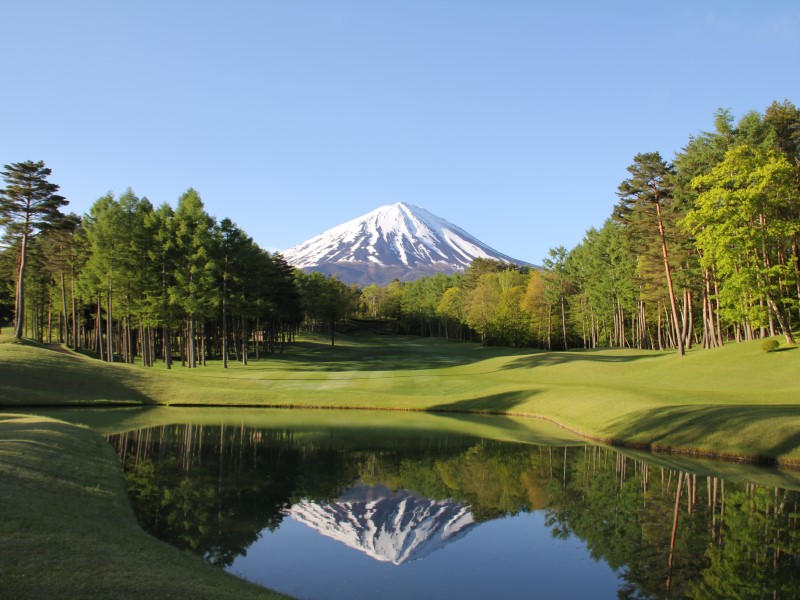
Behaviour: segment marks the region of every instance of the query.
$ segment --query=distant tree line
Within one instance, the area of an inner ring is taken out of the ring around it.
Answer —
[[[392,333],[480,340],[485,345],[532,346],[550,349],[613,347],[676,349],[680,355],[695,344],[709,349],[725,343],[781,334],[790,344],[800,315],[800,110],[787,100],[744,115],[737,123],[726,109],[716,112],[713,131],[694,135],[670,163],[657,152],[637,153],[617,191],[618,200],[603,227],[588,230],[580,244],[568,252],[563,246],[551,249],[538,270],[478,258],[464,274],[431,276],[412,282],[357,288],[317,273],[306,274],[288,265],[280,254],[264,251],[228,218],[218,222],[207,214],[198,193],[191,188],[179,198],[175,209],[166,204],[156,207],[130,190],[117,197],[110,193],[96,201],[87,215],[62,214],[65,204],[42,161],[7,164],[2,174],[7,186],[0,190],[0,224],[5,232],[0,250],[0,323],[14,323],[15,336],[58,341],[95,352],[103,360],[132,362],[137,355],[149,367],[160,357],[169,367],[174,357],[190,368],[213,358],[246,362],[248,356],[281,351],[301,327],[329,332],[334,344],[336,325],[352,315]]]
[[[724,343],[780,334],[793,344],[792,330],[800,321],[800,272],[798,268],[800,221],[800,111],[789,101],[771,103],[764,113],[750,112],[735,123],[728,111],[720,110],[715,116],[714,131],[694,135],[670,163],[657,152],[637,154],[628,170],[630,175],[618,188],[618,202],[602,228],[588,230],[580,244],[568,252],[563,246],[550,250],[541,270],[526,270],[498,263],[477,260],[464,276],[434,276],[411,283],[395,282],[385,287],[367,286],[360,297],[364,315],[397,319],[408,333],[462,337],[479,336],[485,343],[553,349],[611,347],[674,349],[682,354],[694,344],[710,349]]]

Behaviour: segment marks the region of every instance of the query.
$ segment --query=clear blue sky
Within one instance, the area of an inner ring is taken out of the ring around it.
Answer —
[[[1,3],[3,80],[0,96],[0,164],[44,159],[75,213],[83,214],[107,190],[119,194],[129,187],[155,204],[175,202],[189,186],[198,190],[210,215],[232,218],[265,249],[284,249],[379,206],[400,201],[415,204],[457,224],[503,253],[536,263],[554,246],[575,247],[588,227],[603,225],[616,200],[615,192],[636,152],[659,151],[669,160],[695,134],[712,128],[715,109],[729,107],[737,119],[750,109],[762,112],[774,100],[800,102],[800,5],[797,1],[551,2],[497,0],[229,1],[30,1]]]

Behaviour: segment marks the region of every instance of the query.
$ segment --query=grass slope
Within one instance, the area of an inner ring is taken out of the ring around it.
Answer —
[[[99,435],[88,430],[45,418],[4,414],[0,418],[0,504],[4,513],[0,523],[0,598],[30,598],[228,598],[277,599],[286,597],[241,580],[148,535],[139,527],[128,501],[118,460],[112,449]]]
[[[217,361],[192,371],[179,366],[168,372],[161,363],[152,369],[120,364],[106,365],[82,356],[72,356],[28,345],[0,343],[0,406],[14,406],[117,403],[187,405],[285,406],[486,412],[534,416],[552,420],[571,430],[599,440],[647,448],[689,451],[703,454],[800,465],[800,350],[790,349],[768,354],[760,350],[760,343],[733,344],[711,351],[693,350],[681,358],[672,353],[626,350],[551,352],[504,349],[482,349],[475,345],[450,343],[439,340],[369,336],[340,338],[333,350],[326,339],[311,336],[282,354],[251,362],[246,368],[235,362],[225,371]]]

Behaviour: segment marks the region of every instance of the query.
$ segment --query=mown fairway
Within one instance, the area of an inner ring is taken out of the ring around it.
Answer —
[[[604,441],[666,449],[678,449],[730,457],[774,460],[800,465],[800,351],[792,347],[773,353],[762,352],[759,342],[734,344],[712,351],[693,350],[683,359],[671,353],[628,350],[549,352],[492,348],[427,339],[372,336],[340,338],[333,350],[325,338],[309,336],[285,352],[223,369],[219,360],[191,371],[178,365],[168,372],[160,362],[150,370],[137,365],[108,364],[29,345],[0,343],[0,403],[5,407],[44,405],[125,403],[137,404],[325,407],[513,413],[550,419],[574,431]]]

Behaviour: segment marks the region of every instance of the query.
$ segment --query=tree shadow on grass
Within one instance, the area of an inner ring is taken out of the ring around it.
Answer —
[[[418,370],[443,368],[473,364],[491,356],[472,345],[461,345],[455,342],[433,342],[429,338],[388,340],[384,337],[376,339],[359,339],[356,345],[342,344],[332,347],[328,344],[314,341],[306,341],[298,342],[290,347],[282,354],[272,354],[262,357],[267,361],[290,362],[294,369],[308,371],[324,371],[329,372],[358,370],[363,371]]]
[[[478,398],[467,399],[435,406],[425,412],[435,412],[439,417],[458,423],[460,428],[475,431],[475,435],[488,436],[493,439],[502,439],[544,445],[584,445],[585,441],[577,435],[571,433],[554,423],[532,418],[525,420],[514,416],[523,413],[517,409],[542,391],[533,389],[528,389],[495,394]]]
[[[504,370],[553,366],[564,364],[583,362],[594,363],[607,363],[612,364],[627,363],[659,357],[663,354],[652,353],[630,354],[613,354],[606,351],[583,350],[575,351],[539,351],[513,360],[503,367]]]
[[[675,406],[637,412],[619,419],[611,424],[612,431],[617,431],[622,439],[629,438],[629,434],[635,434],[637,438],[648,440],[645,445],[651,448],[661,446],[689,449],[707,445],[708,438],[723,432],[739,442],[745,452],[758,455],[762,459],[773,459],[800,449],[800,405],[794,404],[764,406],[743,405],[707,406]],[[771,431],[771,435],[755,440],[742,439],[746,428],[761,423]],[[780,433],[786,429],[787,422],[796,423],[792,434]]]
[[[102,363],[97,363],[59,352],[50,352],[33,360],[0,363],[0,406],[7,407],[59,405],[64,404],[150,404],[154,401],[136,387],[137,378],[135,373],[130,373],[125,369],[115,369]]]
[[[477,398],[473,398],[436,405],[428,409],[430,412],[450,412],[500,414],[513,413],[515,409],[526,402],[533,396],[541,392],[537,390],[520,390],[518,391],[505,392]]]

